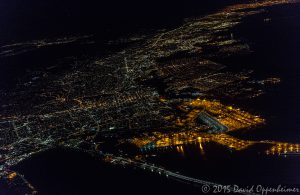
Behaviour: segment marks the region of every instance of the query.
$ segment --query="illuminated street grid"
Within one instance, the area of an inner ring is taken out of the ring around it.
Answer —
[[[263,118],[239,109],[235,106],[225,106],[219,101],[213,100],[219,97],[240,98],[254,98],[265,93],[265,89],[274,84],[280,82],[280,78],[268,78],[258,81],[250,77],[253,71],[248,70],[237,73],[227,70],[225,66],[212,61],[215,57],[222,58],[244,54],[251,52],[249,45],[234,35],[233,28],[240,24],[245,17],[264,12],[267,7],[280,4],[295,3],[295,1],[281,0],[262,0],[228,7],[215,13],[199,18],[188,19],[179,27],[168,31],[164,30],[147,36],[128,38],[128,42],[132,44],[122,51],[116,52],[101,58],[93,56],[85,60],[74,60],[69,71],[53,75],[51,71],[55,66],[47,69],[30,73],[21,80],[17,87],[8,91],[0,91],[1,106],[0,111],[0,177],[13,186],[24,185],[33,193],[35,189],[25,180],[26,176],[22,176],[10,170],[11,167],[39,152],[58,146],[81,149],[94,154],[98,154],[102,144],[106,140],[130,140],[140,147],[151,142],[163,147],[201,140],[210,140],[235,149],[241,150],[250,146],[255,142],[242,140],[223,134],[229,131],[235,131],[261,125],[265,122]],[[17,51],[22,53],[53,45],[61,45],[73,42],[90,42],[90,36],[76,37],[11,44],[0,48],[0,57],[13,56],[19,55]],[[269,154],[285,151],[298,151],[298,145],[284,144],[268,141],[276,147],[270,149]],[[144,135],[156,132],[144,138]],[[127,138],[122,137],[125,131]]]

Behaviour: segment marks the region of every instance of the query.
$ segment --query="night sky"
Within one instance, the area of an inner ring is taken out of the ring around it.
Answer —
[[[204,0],[173,1],[169,0],[163,1],[154,0],[150,1],[124,1],[118,0],[103,2],[88,2],[81,0],[54,0],[48,1],[30,0],[26,1],[20,0],[3,0],[0,5],[0,42],[24,40],[58,36],[79,33],[105,34],[109,31],[122,34],[135,31],[137,29],[163,27],[168,27],[182,21],[183,18],[194,15],[198,16],[217,9],[229,4],[238,2],[231,0],[227,1],[209,0]]]

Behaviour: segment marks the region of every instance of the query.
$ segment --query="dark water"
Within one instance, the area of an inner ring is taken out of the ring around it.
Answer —
[[[183,146],[183,152],[178,152],[175,150],[156,151],[156,157],[151,157],[148,159],[152,162],[161,164],[173,170],[180,170],[180,173],[218,183],[231,185],[236,184],[241,186],[262,184],[266,185],[283,184],[299,184],[300,178],[299,174],[300,168],[300,156],[283,157],[273,156],[267,156],[263,153],[259,154],[252,148],[242,152],[233,151],[221,145],[213,143],[202,143],[201,146],[204,149],[200,149],[200,143]]]
[[[245,20],[243,24],[237,27],[235,35],[246,40],[250,43],[251,48],[255,51],[251,56],[231,59],[226,59],[225,63],[232,69],[240,70],[245,68],[255,70],[255,77],[259,78],[272,77],[280,77],[282,80],[281,84],[270,91],[265,95],[254,100],[236,103],[240,106],[261,115],[267,119],[267,125],[258,129],[237,133],[237,137],[253,139],[270,139],[300,143],[300,106],[299,102],[300,96],[300,66],[299,62],[300,40],[300,5],[289,5],[288,6],[272,7],[267,13],[251,17]],[[28,180],[40,190],[42,194],[68,194],[123,193],[142,193],[147,192],[155,194],[161,190],[166,193],[187,191],[197,193],[198,191],[159,177],[136,171],[111,167],[82,153],[71,151],[67,151],[59,149],[39,155],[22,163],[16,169],[27,175]],[[252,149],[242,152],[233,151],[217,144],[208,143],[203,145],[204,152],[199,149],[199,145],[184,146],[184,153],[179,153],[175,150],[156,151],[157,156],[149,158],[149,160],[170,169],[195,177],[225,184],[300,184],[300,156],[291,156],[287,157],[277,156],[267,156]],[[93,30],[96,20],[87,24],[89,29]],[[76,20],[72,21],[71,26],[77,31]],[[166,9],[162,10],[157,14],[168,15]],[[64,27],[57,27],[53,24],[56,31],[63,31]],[[262,21],[266,17],[273,19],[268,23]],[[87,17],[95,17],[96,11]],[[174,15],[170,14],[167,19],[171,20]],[[113,19],[119,21],[115,14]],[[194,6],[193,11],[198,10]]]
[[[279,77],[282,81],[278,86],[268,90],[266,94],[256,99],[244,101],[230,102],[248,110],[261,115],[267,120],[267,124],[260,128],[234,133],[237,137],[252,140],[261,140],[265,139],[298,143],[300,143],[300,116],[299,112],[300,108],[300,35],[300,5],[275,6],[271,8],[265,13],[249,17],[239,26],[235,30],[235,36],[243,39],[249,43],[251,48],[254,52],[249,56],[235,57],[221,61],[232,70],[250,69],[254,70],[254,75],[257,79],[261,79],[269,77]],[[235,152],[217,144],[210,143],[208,144],[202,144],[203,150],[199,149],[199,145],[190,145],[182,147],[184,152],[179,153],[175,150],[171,150],[162,152],[157,152],[157,157],[151,158],[151,161],[162,164],[175,170],[179,170],[188,175],[217,182],[228,184],[241,184],[245,185],[250,184],[300,184],[300,156],[291,156],[287,157],[279,156],[267,156],[263,153],[259,153],[253,148],[243,152]],[[271,22],[267,23],[263,21],[266,18],[271,18]]]
[[[167,193],[175,191],[181,194],[185,192],[193,193],[197,193],[197,189],[192,189],[185,185],[165,178],[165,177],[146,172],[139,170],[130,169],[119,166],[111,166],[85,153],[69,149],[57,148],[34,156],[31,160],[24,161],[16,167],[16,169],[27,176],[26,178],[34,185],[41,195],[82,195],[87,194],[91,195],[98,194],[148,194]]]
[[[265,140],[263,139],[300,143],[300,116],[299,112],[300,108],[300,35],[300,5],[275,6],[271,8],[265,13],[247,18],[242,24],[235,29],[235,36],[243,39],[249,43],[251,48],[254,52],[249,56],[235,57],[221,61],[230,67],[228,69],[235,70],[250,69],[254,70],[254,78],[261,79],[271,77],[279,77],[282,81],[279,85],[267,91],[265,95],[251,100],[231,102],[226,101],[231,104],[235,104],[254,113],[262,115],[267,120],[265,126],[255,129],[233,133],[236,137],[253,140]],[[242,185],[259,184],[271,185],[272,184],[300,184],[300,156],[268,156],[253,147],[245,151],[236,152],[217,144],[211,143],[202,143],[202,148],[201,150],[199,144],[183,146],[183,152],[177,152],[176,150],[156,151],[157,156],[149,159],[154,162],[165,166],[191,176],[225,184],[238,184]],[[271,22],[267,23],[263,21],[266,18],[272,18]]]
[[[236,29],[236,33],[244,38],[250,45],[254,52],[248,57],[228,62],[229,66],[237,69],[244,68],[255,70],[254,75],[257,79],[261,79],[269,77],[276,77],[281,78],[281,83],[277,86],[268,90],[266,94],[252,100],[240,103],[242,107],[246,107],[249,110],[259,114],[267,119],[267,126],[245,134],[244,136],[250,138],[254,134],[256,139],[269,139],[300,143],[300,117],[299,113],[300,105],[299,101],[300,97],[300,43],[300,4],[293,5],[277,6],[273,7],[266,13],[250,17],[244,21],[242,25]],[[262,20],[265,18],[271,18],[271,21],[266,23]]]

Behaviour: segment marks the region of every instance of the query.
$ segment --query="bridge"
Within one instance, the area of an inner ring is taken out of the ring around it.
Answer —
[[[150,171],[157,174],[166,176],[166,177],[180,181],[187,183],[199,185],[203,186],[204,185],[210,186],[212,190],[214,186],[221,186],[223,185],[219,184],[203,180],[202,180],[184,175],[177,172],[174,172],[161,167],[157,166],[153,164],[150,164],[146,162],[141,162],[122,157],[118,156],[114,156],[110,154],[107,155],[111,157],[111,162],[115,164],[119,164],[125,166],[130,166],[136,168]],[[240,194],[249,195],[254,195],[255,193],[240,192],[236,194]],[[231,187],[228,189],[232,192],[235,190]]]

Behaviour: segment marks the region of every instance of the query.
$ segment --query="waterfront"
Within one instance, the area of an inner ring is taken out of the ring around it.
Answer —
[[[296,144],[300,143],[299,124],[299,63],[299,14],[299,4],[269,6],[265,12],[246,16],[239,25],[235,27],[229,16],[228,29],[234,28],[232,36],[247,43],[252,51],[243,53],[248,47],[233,40],[215,40],[214,34],[209,32],[205,37],[214,41],[206,46],[221,48],[229,42],[230,47],[224,46],[222,52],[206,53],[208,60],[189,56],[183,59],[171,53],[176,42],[177,34],[190,32],[191,28],[187,25],[173,31],[167,32],[155,39],[149,41],[153,51],[152,55],[159,55],[160,63],[150,65],[157,69],[156,76],[165,81],[163,93],[157,94],[151,87],[132,91],[125,87],[132,86],[138,80],[149,79],[148,75],[132,80],[139,73],[134,71],[147,67],[147,55],[145,59],[145,67],[135,67],[133,62],[145,58],[138,49],[128,49],[133,54],[126,56],[126,52],[120,53],[103,61],[97,59],[95,64],[100,66],[98,75],[91,74],[93,66],[88,65],[88,70],[79,68],[81,74],[96,80],[82,79],[76,71],[61,80],[63,88],[74,81],[75,91],[67,91],[73,99],[60,92],[54,103],[59,111],[48,114],[54,108],[43,104],[31,108],[37,110],[38,115],[26,118],[33,127],[45,128],[46,136],[49,128],[54,128],[52,135],[60,140],[52,145],[53,137],[48,138],[43,142],[32,142],[43,151],[45,143],[50,143],[51,147],[55,144],[89,150],[94,147],[96,153],[102,151],[144,160],[171,171],[203,180],[223,184],[288,184],[299,184],[299,157]],[[36,162],[38,169],[33,169],[28,165],[36,161],[36,156],[23,159],[22,155],[11,156],[16,162],[23,160],[14,170],[25,175],[27,180],[39,191],[43,194],[49,189],[63,189],[65,194],[72,194],[73,179],[79,171],[80,183],[74,182],[80,189],[82,178],[86,178],[81,190],[91,189],[91,193],[98,192],[98,172],[102,181],[110,178],[104,186],[109,186],[106,192],[119,185],[133,193],[132,188],[125,185],[137,182],[137,189],[146,188],[153,180],[159,183],[153,185],[161,187],[167,182],[170,183],[162,188],[168,192],[188,191],[196,193],[200,190],[191,186],[177,183],[161,176],[151,175],[139,170],[136,179],[122,184],[127,178],[131,178],[132,169],[121,169],[104,164],[98,159],[91,159],[88,155],[78,152],[68,161],[63,157],[71,151],[58,151],[42,153],[43,162]],[[142,151],[122,146],[134,137],[139,138],[145,136],[145,143],[151,143],[149,134],[157,132],[162,139],[155,142],[159,147]],[[191,22],[191,25],[215,28],[224,34],[228,32],[212,21]],[[172,142],[168,142],[170,135],[180,135],[180,133],[188,135]],[[99,163],[99,169],[108,166],[110,170],[101,175],[101,171],[89,174],[97,169]],[[290,144],[275,144],[274,149],[265,140],[286,142]],[[81,161],[65,173],[63,167],[66,167],[79,159]],[[179,46],[199,52],[194,46],[189,46],[188,41]],[[106,92],[112,89],[119,93],[111,97],[107,93],[101,94],[101,90]],[[68,134],[71,129],[80,124],[80,131]],[[53,171],[40,175],[39,171],[45,167]],[[208,17],[220,21],[225,19],[216,14]],[[188,33],[187,40],[195,42],[199,40]],[[124,63],[125,67],[113,67],[115,61]],[[88,89],[84,86],[93,86],[84,92],[92,95],[81,94],[80,89]],[[122,179],[114,181],[111,175],[120,175]],[[61,118],[70,119],[70,124],[58,126],[65,123]],[[106,78],[102,70],[114,73]],[[190,91],[202,95],[206,97],[194,97]],[[84,169],[92,164],[96,165],[90,171]],[[31,111],[20,108],[20,112],[26,114]],[[24,123],[22,127],[28,125],[22,119],[15,124]],[[70,103],[71,108],[62,106],[65,102]],[[102,115],[102,108],[110,111]],[[263,141],[259,147],[253,143]],[[109,63],[113,64],[111,70],[107,68]],[[285,151],[296,155],[285,155]],[[128,92],[124,94],[123,84]],[[111,145],[105,151],[105,144]],[[94,95],[97,89],[100,95]],[[62,117],[55,117],[58,112]],[[157,123],[162,118],[164,123]],[[170,51],[171,60],[167,57]],[[133,131],[126,132],[128,127]],[[199,117],[203,122],[196,121]],[[156,109],[164,110],[158,113]],[[213,135],[222,132],[226,134]],[[203,78],[204,73],[209,76]],[[6,150],[13,150],[7,146]],[[14,165],[14,161],[7,162]],[[61,128],[68,130],[62,132]],[[63,186],[56,184],[69,184]],[[120,109],[116,114],[116,108]],[[164,86],[153,86],[159,88]]]

